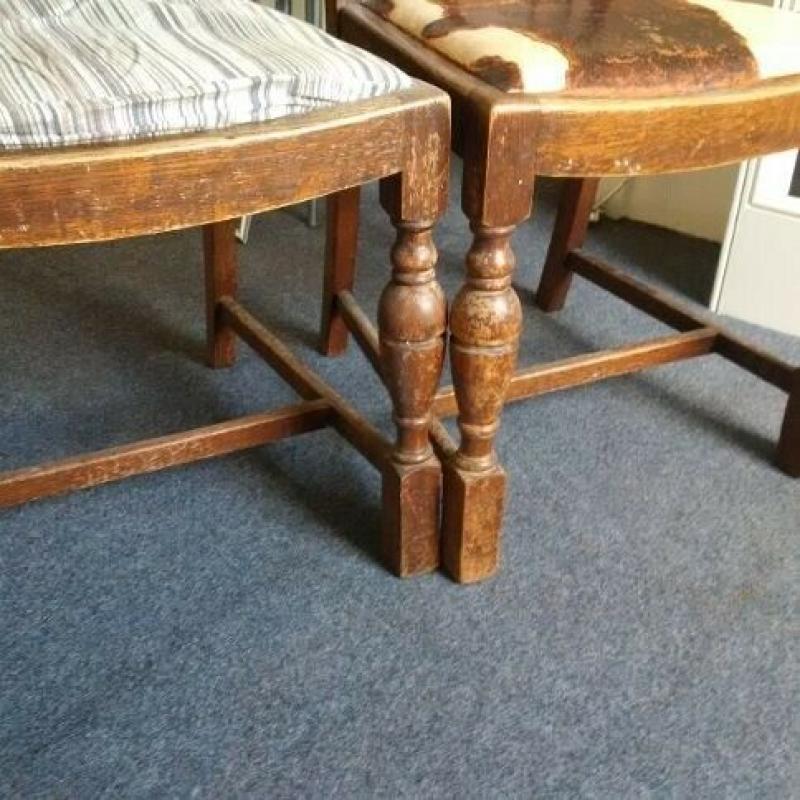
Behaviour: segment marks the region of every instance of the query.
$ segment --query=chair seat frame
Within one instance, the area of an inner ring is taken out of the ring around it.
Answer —
[[[493,448],[504,403],[631,373],[670,362],[717,353],[789,394],[778,450],[777,463],[789,476],[800,476],[800,369],[734,335],[709,314],[704,314],[582,252],[599,177],[653,175],[718,166],[800,146],[800,76],[773,79],[725,91],[648,98],[580,97],[565,92],[548,95],[510,94],[492,87],[356,2],[330,3],[328,10],[340,37],[382,57],[415,76],[447,91],[453,106],[453,150],[464,158],[462,206],[473,231],[465,284],[452,304],[449,343],[454,385],[439,392],[434,405],[439,416],[457,415],[461,436],[457,445],[439,422],[430,431],[445,465],[443,565],[458,582],[474,582],[490,577],[497,569],[507,479]],[[540,309],[551,312],[562,308],[575,273],[679,331],[676,335],[516,371],[522,309],[511,284],[516,261],[510,240],[516,227],[530,217],[536,175],[567,178],[536,301]],[[374,360],[374,333],[362,330],[364,320],[348,311],[353,282],[352,258],[343,244],[338,261],[328,263],[328,285],[338,287],[339,300],[329,293],[328,305],[340,304],[348,327]],[[347,336],[332,332],[324,319],[322,350],[334,354],[343,351]],[[341,195],[331,200],[331,206],[354,207],[355,199]]]
[[[265,123],[207,133],[128,143],[0,153],[0,249],[28,248],[113,240],[202,226],[206,280],[207,360],[213,368],[232,366],[237,338],[247,343],[301,396],[301,403],[188,431],[0,474],[0,508],[253,447],[330,426],[383,474],[382,552],[390,569],[402,576],[430,571],[438,565],[441,468],[427,440],[432,403],[439,380],[445,347],[446,303],[435,277],[436,252],[430,231],[446,206],[450,129],[449,99],[441,91],[416,81],[408,90]],[[390,390],[398,436],[394,444],[366,420],[338,392],[294,356],[274,332],[253,317],[237,300],[236,220],[241,216],[285,207],[377,180],[381,181],[381,201],[398,233],[391,255],[392,274],[380,304],[380,366]]]

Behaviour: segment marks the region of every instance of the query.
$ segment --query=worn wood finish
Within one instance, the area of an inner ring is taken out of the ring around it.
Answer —
[[[783,391],[790,391],[795,368],[787,362],[744,340],[708,318],[672,297],[668,293],[649,286],[627,275],[622,271],[581,253],[572,253],[566,260],[573,271],[651,316],[679,330],[690,330],[707,326],[716,330],[715,352]]]
[[[10,472],[0,473],[0,508],[117,481],[136,475],[148,473],[259,446],[295,435],[320,429],[330,424],[330,407],[325,400],[313,400],[273,411],[251,415],[177,434],[165,436]]]
[[[326,356],[336,356],[343,353],[347,346],[347,329],[337,305],[336,298],[339,293],[352,290],[354,284],[359,221],[360,187],[354,187],[330,196],[327,200],[327,228],[320,340],[320,351]]]
[[[157,139],[141,143],[0,153],[0,248],[18,248],[108,240],[202,225],[310,200],[416,167],[409,162],[410,140],[426,131],[425,142],[414,141],[420,158],[439,134],[436,127],[447,113],[446,99],[434,89],[418,83],[403,92],[256,125],[245,125],[213,133]],[[435,218],[432,209],[440,199],[437,194],[426,217]],[[419,192],[425,194],[429,182]]]
[[[467,280],[453,302],[451,318],[450,354],[455,393],[459,407],[458,422],[461,438],[459,449],[446,466],[442,558],[446,570],[456,581],[467,583],[483,580],[495,573],[499,563],[499,539],[506,488],[506,475],[498,463],[494,447],[502,410],[516,365],[522,319],[519,300],[511,284],[515,261],[510,242],[514,227],[496,228],[482,226],[473,222],[473,243],[467,258]]]
[[[345,291],[338,295],[337,300],[344,321],[363,353],[378,375],[383,378],[380,360],[380,348],[378,332],[351,293]],[[430,441],[438,458],[442,460],[454,456],[458,448],[446,428],[438,419],[433,419],[430,424]],[[435,396],[433,410],[438,416],[443,414],[437,409],[442,393],[440,392]],[[457,412],[454,394],[451,389],[452,404],[452,416]]]
[[[519,371],[513,376],[506,394],[506,403],[537,397],[545,394],[590,384],[598,381],[632,374],[646,369],[713,353],[718,334],[714,328],[702,328],[687,333],[667,336],[634,345],[628,345],[584,355],[577,356]],[[459,413],[454,389],[446,387],[436,395],[434,410],[439,417],[448,417]]]
[[[429,443],[432,404],[442,371],[445,345],[446,303],[443,291],[435,279],[436,251],[431,234],[431,224],[424,221],[413,223],[395,220],[397,239],[392,250],[393,275],[379,301],[379,361],[383,378],[393,402],[397,438],[391,462],[384,471],[384,554],[398,574],[412,574],[435,569],[439,563],[439,519],[441,467]]]
[[[382,469],[389,458],[390,445],[378,430],[364,419],[344,398],[297,358],[278,336],[257,320],[237,302],[229,298],[223,298],[221,305],[223,318],[250,347],[256,352],[304,399],[324,399],[330,407],[331,422],[338,432],[376,468]]]
[[[480,580],[497,567],[505,478],[492,450],[502,403],[711,352],[720,354],[786,391],[791,391],[793,367],[747,343],[660,292],[574,252],[582,245],[594,179],[604,176],[634,176],[707,168],[795,147],[800,141],[800,74],[754,81],[748,65],[740,58],[732,81],[728,51],[714,61],[721,70],[686,71],[684,61],[664,85],[666,73],[653,65],[670,54],[647,45],[639,55],[654,69],[641,76],[629,70],[625,85],[603,94],[596,86],[627,68],[609,41],[586,37],[580,47],[608,46],[608,59],[588,60],[575,51],[568,54],[583,65],[566,91],[533,94],[501,91],[497,86],[513,77],[501,58],[480,63],[473,72],[387,21],[397,0],[341,3],[335,26],[340,36],[447,90],[453,109],[453,149],[465,158],[462,205],[474,231],[466,284],[454,302],[451,318],[451,355],[455,386],[436,397],[436,413],[452,413],[458,405],[462,443],[446,463],[442,557],[445,568],[459,581]],[[513,376],[520,311],[509,286],[514,263],[509,241],[513,228],[528,217],[535,175],[570,177],[538,299],[542,307],[552,311],[561,306],[575,271],[682,332],[679,336],[545,365]],[[485,15],[519,15],[521,5],[537,16],[589,10],[590,16],[618,12],[620,5],[558,4],[435,1],[423,13],[443,7],[442,19],[429,37],[451,37],[486,24]],[[796,428],[796,399],[791,397],[779,456],[785,468]],[[677,33],[682,21],[666,15],[658,23]],[[645,10],[670,1],[648,0]],[[710,48],[693,55],[714,59]]]
[[[226,453],[329,425],[383,473],[383,544],[389,566],[400,576],[427,571],[437,566],[441,468],[428,443],[431,408],[442,365],[446,316],[445,301],[434,275],[436,255],[430,231],[446,205],[450,132],[448,99],[442,92],[416,82],[407,91],[286,119],[209,134],[168,138],[132,144],[0,154],[0,248],[29,247],[111,239],[203,225],[209,364],[217,368],[235,361],[234,337],[241,337],[307,401],[296,406],[0,476],[0,505],[8,505]],[[335,350],[346,330],[336,309],[336,294],[352,285],[359,184],[380,179],[382,199],[398,231],[391,281],[383,297],[379,361],[395,407],[398,437],[393,446],[338,393],[293,355],[280,339],[236,301],[237,272],[234,217],[335,193],[332,230],[335,235],[326,274],[327,351]]]
[[[572,280],[572,271],[565,265],[566,257],[571,251],[581,248],[585,242],[593,206],[596,197],[599,179],[570,178],[566,180],[562,192],[552,237],[536,296],[536,305],[546,312],[553,312],[563,308]]]
[[[568,93],[512,95],[497,89],[426,46],[358,2],[350,2],[340,11],[338,23],[340,36],[379,55],[417,77],[442,87],[451,95],[457,144],[470,139],[463,131],[467,117],[476,111],[495,120],[508,116],[535,132],[525,144],[538,174],[559,177],[591,177],[657,174],[707,168],[797,147],[800,124],[800,76],[767,79],[751,86],[650,97],[621,97],[617,92],[603,97],[583,97]]]
[[[398,237],[392,252],[394,267],[392,279],[382,295],[379,306],[380,332],[376,330],[351,293],[345,289],[334,297],[343,323],[350,330],[359,346],[388,389],[393,399],[398,438],[391,463],[384,465],[383,498],[384,502],[383,549],[385,559],[398,574],[414,574],[435,569],[439,562],[439,516],[441,487],[441,468],[428,441],[430,437],[439,453],[450,453],[454,446],[440,422],[432,420],[431,411],[443,364],[446,304],[442,290],[434,278],[436,254],[428,226],[398,223]]]
[[[237,223],[232,220],[203,226],[204,261],[206,288],[207,352],[207,362],[213,368],[230,367],[236,360],[236,338],[234,333],[219,317],[219,300],[226,296],[235,297],[238,289],[238,257],[235,233]]]

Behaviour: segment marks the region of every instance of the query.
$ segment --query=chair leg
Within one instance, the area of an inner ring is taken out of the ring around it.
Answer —
[[[779,467],[791,477],[800,478],[800,369],[795,376],[793,388],[790,393],[778,448],[778,455],[777,460]]]
[[[592,178],[573,178],[567,180],[563,188],[552,239],[536,296],[536,305],[547,313],[562,309],[571,284],[572,272],[565,268],[565,259],[570,252],[583,246],[586,236],[591,213],[600,180]]]
[[[356,187],[331,195],[327,200],[327,230],[320,343],[319,347],[322,354],[329,356],[337,356],[345,352],[348,340],[348,332],[337,306],[336,295],[342,291],[352,291],[354,281],[359,222],[360,187]]]
[[[386,564],[396,574],[403,577],[430,571],[439,565],[439,531],[442,472],[429,441],[433,402],[443,367],[447,311],[444,293],[435,278],[436,250],[431,233],[431,223],[395,222],[397,241],[392,251],[393,269],[391,281],[382,294],[379,305],[380,365],[393,402],[397,439],[392,456],[383,473],[383,506],[382,549]]]
[[[499,428],[502,409],[516,364],[522,319],[520,302],[511,284],[515,261],[510,242],[515,226],[499,228],[487,227],[472,222],[474,240],[467,258],[467,281],[453,302],[450,323],[450,357],[459,412],[458,422],[462,440],[458,452],[445,467],[444,478],[445,505],[443,535],[443,565],[452,578],[462,583],[471,583],[490,577],[497,570],[500,554],[500,535],[504,510],[507,478],[495,455],[494,440]]]
[[[236,297],[238,285],[238,257],[236,239],[237,219],[204,226],[203,233],[206,291],[207,339],[207,362],[213,368],[221,368],[231,366],[236,360],[236,337],[232,329],[221,320],[219,301],[224,297]]]

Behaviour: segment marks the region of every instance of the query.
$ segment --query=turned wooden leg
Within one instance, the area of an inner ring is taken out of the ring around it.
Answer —
[[[790,393],[779,443],[777,460],[780,468],[789,475],[793,477],[800,477],[800,370],[798,370]]]
[[[346,350],[348,339],[348,332],[337,306],[336,297],[340,291],[352,291],[354,281],[359,220],[360,186],[331,195],[327,200],[327,229],[320,345],[320,351],[326,356],[338,356]]]
[[[236,360],[236,337],[231,328],[222,321],[219,305],[219,300],[224,297],[236,297],[238,281],[238,256],[235,235],[237,220],[231,220],[204,226],[203,233],[206,289],[207,341],[207,361],[212,368],[230,367]]]
[[[439,383],[444,357],[446,321],[446,303],[443,291],[435,279],[436,250],[431,235],[431,223],[396,222],[397,239],[392,251],[393,275],[379,302],[380,363],[393,403],[397,438],[391,461],[384,470],[382,547],[387,566],[402,577],[432,571],[439,565],[439,533],[441,482],[441,467],[434,455],[428,439],[433,399]]]
[[[458,424],[461,432],[461,443],[457,455],[445,468],[444,481],[445,502],[442,553],[444,567],[453,578],[464,583],[479,581],[493,575],[499,564],[499,543],[506,490],[506,474],[498,464],[494,449],[494,441],[509,384],[515,370],[522,319],[520,303],[511,283],[515,259],[510,240],[514,227],[488,227],[473,223],[474,240],[467,258],[467,280],[453,303],[450,322],[450,354],[455,390],[459,408]]]
[[[536,305],[547,313],[562,309],[572,281],[572,272],[565,267],[565,259],[570,252],[583,246],[587,233],[591,212],[596,196],[599,180],[592,178],[574,178],[566,180],[562,193],[553,234],[536,296]]]

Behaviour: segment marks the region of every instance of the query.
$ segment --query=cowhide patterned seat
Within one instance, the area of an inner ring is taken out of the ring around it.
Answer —
[[[368,0],[366,4],[406,33],[502,91],[533,93],[567,92],[587,96],[632,96],[683,93],[750,85],[765,79],[800,73],[800,15],[734,0],[502,0]]]
[[[340,38],[367,49],[450,93],[453,112],[453,149],[464,158],[462,204],[472,232],[463,287],[454,298],[450,313],[450,354],[454,387],[441,391],[434,406],[440,417],[458,414],[459,443],[438,423],[431,430],[439,452],[446,461],[442,558],[446,569],[460,582],[478,581],[497,569],[506,478],[493,448],[504,404],[686,358],[717,353],[787,393],[788,400],[777,451],[777,462],[787,475],[800,476],[800,369],[739,339],[716,320],[588,255],[582,248],[600,177],[627,177],[702,169],[800,146],[800,14],[726,0],[328,0],[329,15]],[[516,369],[523,309],[512,285],[516,261],[511,235],[531,215],[534,184],[538,176],[566,178],[553,236],[535,298],[541,311],[561,309],[576,274],[679,331],[675,335],[544,365]],[[358,194],[351,190],[331,199],[323,349],[332,355],[345,349],[347,326],[362,347],[373,339],[350,310]]]

